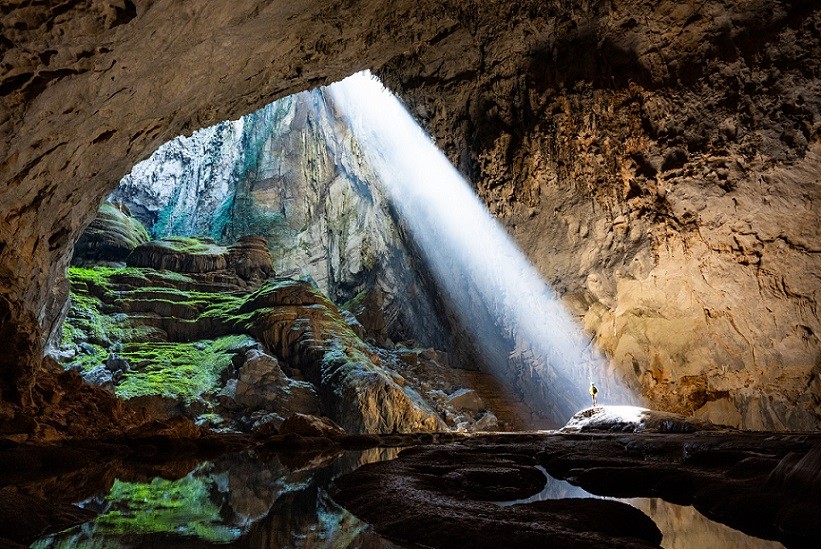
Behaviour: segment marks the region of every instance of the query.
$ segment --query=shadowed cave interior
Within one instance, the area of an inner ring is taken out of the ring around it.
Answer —
[[[705,3],[697,9],[672,2],[486,3],[475,10],[451,3],[387,6],[379,2],[290,7],[240,0],[227,17],[217,2],[195,3],[181,10],[158,2],[66,3],[59,12],[23,2],[1,7],[5,75],[1,77],[4,185],[0,191],[0,338],[8,351],[0,361],[0,542],[11,547],[159,546],[318,547],[464,546],[809,547],[820,533],[821,403],[819,164],[821,15],[813,2]],[[143,36],[158,36],[156,61],[149,65],[141,46]]]

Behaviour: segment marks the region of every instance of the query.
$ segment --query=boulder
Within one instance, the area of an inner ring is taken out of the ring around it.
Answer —
[[[229,380],[219,395],[221,401],[228,409],[242,409],[248,412],[263,410],[274,412],[282,416],[298,413],[312,414],[319,412],[319,400],[311,383],[289,379],[281,369],[276,358],[257,349],[247,350],[245,363],[239,368],[237,379]]]
[[[112,392],[114,391],[114,384],[112,372],[104,365],[100,365],[93,368],[81,376],[88,383],[97,386]]]
[[[252,434],[258,437],[265,437],[278,434],[279,428],[284,421],[284,418],[275,413],[266,414],[266,415],[255,421],[251,428]]]
[[[160,395],[154,395],[138,396],[125,401],[126,407],[131,410],[140,411],[150,417],[158,420],[162,420],[183,415],[183,403],[179,400]]]
[[[468,410],[474,412],[478,412],[486,407],[485,406],[480,396],[473,389],[462,388],[449,395],[447,403],[453,407],[459,409]]]
[[[113,374],[117,372],[128,372],[130,369],[130,365],[128,361],[115,353],[111,353],[107,359],[105,363],[105,367]]]
[[[732,428],[725,426],[716,425],[709,422],[672,413],[656,411],[636,406],[600,406],[583,410],[574,415],[560,431],[565,432],[601,431],[606,432],[652,432],[665,433],[706,431]]]
[[[468,429],[471,431],[477,432],[486,431],[495,431],[499,429],[499,424],[496,415],[489,411],[487,411]]]

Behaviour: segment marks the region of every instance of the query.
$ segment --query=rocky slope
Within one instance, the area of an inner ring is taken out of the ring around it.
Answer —
[[[164,420],[181,415],[214,428],[272,434],[298,414],[327,415],[350,433],[386,433],[453,429],[462,431],[498,428],[498,421],[474,391],[464,388],[464,376],[446,366],[448,357],[431,349],[381,349],[365,342],[366,330],[350,312],[339,309],[309,281],[273,277],[272,260],[264,237],[244,236],[228,247],[203,238],[175,237],[132,245],[123,265],[102,251],[110,248],[118,257],[128,240],[122,238],[121,226],[141,226],[134,218],[109,216],[112,206],[107,204],[82,240],[90,245],[75,252],[75,262],[88,266],[70,268],[71,298],[59,349],[53,353],[68,369],[78,371],[87,382],[106,389],[125,401],[127,408]],[[95,245],[96,241],[121,244],[107,247]]]
[[[47,338],[54,337],[68,289],[63,275],[73,244],[103,198],[130,167],[170,137],[245,114],[278,97],[337,79],[367,66],[379,70],[386,82],[405,98],[554,285],[633,384],[659,407],[704,415],[748,427],[817,428],[819,414],[818,219],[819,6],[810,0],[711,0],[695,6],[670,0],[475,2],[310,2],[297,5],[238,0],[227,11],[220,2],[154,0],[114,2],[71,0],[61,4],[3,3],[0,138],[0,337],[11,351],[0,359],[1,418],[33,405],[31,394]]]

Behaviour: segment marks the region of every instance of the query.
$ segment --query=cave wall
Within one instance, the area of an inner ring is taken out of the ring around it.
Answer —
[[[405,242],[384,195],[379,178],[365,158],[360,147],[324,87],[287,96],[234,121],[220,123],[166,143],[122,179],[108,200],[124,205],[157,238],[172,236],[208,237],[227,245],[246,235],[266,237],[277,277],[308,277],[338,305],[356,299],[358,303],[369,298],[380,302],[380,307],[370,307],[368,313],[378,316],[379,329],[373,335],[380,344],[413,339],[428,347],[446,348],[448,339],[426,285],[417,272],[418,259]]]
[[[449,36],[465,54],[448,58],[448,46],[392,61],[379,73],[390,87],[403,90],[411,108],[476,185],[481,196],[627,379],[654,407],[698,415],[745,428],[816,429],[821,418],[821,351],[818,300],[821,295],[821,226],[818,206],[821,195],[821,88],[818,77],[821,66],[821,10],[811,2],[675,3],[602,5],[565,14],[541,26],[538,15],[521,32],[483,41],[493,30],[479,26]]]
[[[331,82],[364,68],[377,66],[400,53],[426,43],[454,22],[446,7],[433,2],[398,5],[376,1],[310,1],[297,4],[251,0],[204,2],[200,0],[69,0],[58,5],[13,1],[0,5],[2,45],[0,124],[0,292],[4,305],[4,331],[26,334],[27,342],[15,358],[14,374],[2,377],[2,393],[11,401],[26,402],[47,338],[53,333],[67,294],[64,275],[72,245],[101,202],[132,165],[175,136],[248,113],[279,97]]]
[[[171,137],[247,113],[278,97],[332,81],[363,68],[372,67],[408,104],[477,187],[478,192],[618,364],[656,406],[721,418],[749,427],[817,427],[819,420],[819,213],[819,6],[811,0],[597,1],[324,2],[67,0],[58,6],[15,1],[1,5],[2,67],[0,78],[0,294],[2,333],[14,333],[20,352],[0,377],[5,401],[23,400],[66,296],[63,275],[75,238],[128,168]]]

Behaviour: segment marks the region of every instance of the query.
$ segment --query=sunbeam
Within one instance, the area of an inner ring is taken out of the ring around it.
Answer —
[[[529,404],[541,406],[547,417],[560,425],[580,408],[589,405],[588,386],[594,381],[600,389],[600,402],[626,404],[638,401],[618,378],[608,363],[501,225],[491,215],[464,179],[395,97],[369,72],[354,75],[328,88],[335,107],[348,123],[364,154],[378,175],[390,200],[434,277],[438,288],[453,306],[464,329],[468,330],[478,350],[486,356],[499,355],[490,342],[502,336],[515,346],[509,357],[490,361],[495,374],[512,379],[511,362],[516,362],[528,370],[529,378],[522,381],[520,372],[516,384],[530,394],[544,397]]]

